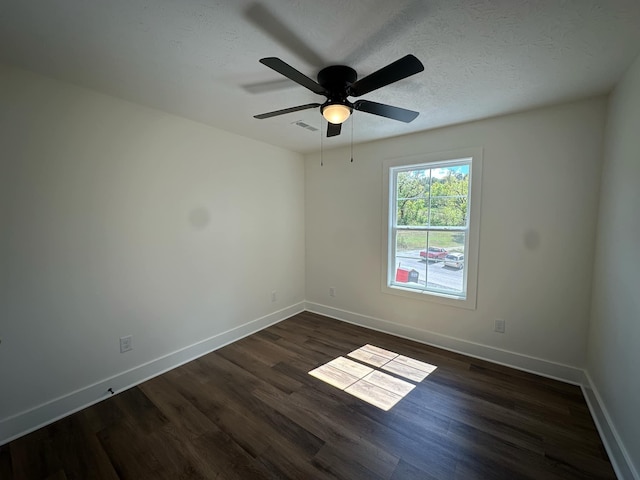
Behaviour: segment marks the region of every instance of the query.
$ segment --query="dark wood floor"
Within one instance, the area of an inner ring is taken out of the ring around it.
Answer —
[[[588,479],[616,478],[579,388],[308,313],[303,313],[219,350],[1,447],[0,452],[0,479],[7,479],[314,479]],[[308,375],[309,370],[369,343],[439,367],[387,413]]]

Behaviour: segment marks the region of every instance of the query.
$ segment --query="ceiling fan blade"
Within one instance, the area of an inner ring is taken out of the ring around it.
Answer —
[[[289,108],[270,112],[262,114],[256,115],[255,114],[254,118],[259,119],[264,119],[276,116],[299,111],[309,109],[322,105],[318,103],[310,103],[312,104],[307,104]]]
[[[341,124],[335,124],[328,122],[327,131],[327,137],[331,137],[335,136],[340,135],[341,131]]]
[[[359,100],[354,103],[353,108],[356,110],[396,120],[408,123],[414,120],[419,114],[419,112],[414,111],[388,105],[366,100]]]
[[[357,97],[365,94],[377,89],[408,77],[424,70],[423,64],[414,56],[410,54],[396,61],[357,81],[349,87],[349,95]]]
[[[313,80],[292,67],[283,61],[276,57],[269,57],[260,59],[260,63],[264,64],[279,73],[319,95],[326,95],[327,91],[323,87]]]

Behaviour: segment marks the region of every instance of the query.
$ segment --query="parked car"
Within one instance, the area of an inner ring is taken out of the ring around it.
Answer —
[[[430,261],[441,261],[445,258],[447,254],[447,250],[441,247],[431,246],[426,250],[420,251],[420,257]]]
[[[460,269],[464,268],[464,253],[451,253],[446,255],[444,261],[444,266],[452,267]]]

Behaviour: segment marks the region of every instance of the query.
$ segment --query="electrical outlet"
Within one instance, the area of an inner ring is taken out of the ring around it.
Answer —
[[[336,295],[336,288],[334,287],[330,287],[329,290],[329,296],[331,297],[335,297]]]
[[[123,353],[132,350],[132,337],[130,334],[129,336],[121,337],[120,340],[120,352]]]
[[[494,331],[498,333],[505,333],[505,329],[506,325],[505,324],[505,320],[501,319],[496,319],[494,325]]]
[[[276,302],[277,300],[277,294],[276,290],[273,290],[271,293],[271,300],[272,302]]]

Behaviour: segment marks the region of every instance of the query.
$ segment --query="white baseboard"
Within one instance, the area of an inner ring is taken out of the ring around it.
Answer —
[[[458,353],[525,371],[576,385],[582,385],[584,381],[584,373],[582,369],[481,344],[444,335],[437,333],[384,320],[311,302],[305,302],[306,310],[360,326],[405,338]]]
[[[4,444],[109,397],[108,389],[112,388],[116,393],[127,389],[226,345],[304,311],[304,303],[301,302],[246,323],[131,369],[51,400],[38,406],[0,420],[0,445]]]
[[[608,412],[588,372],[585,372],[585,384],[581,387],[588,406],[618,479],[623,480],[640,480],[640,476],[633,464],[625,447],[620,438]]]

